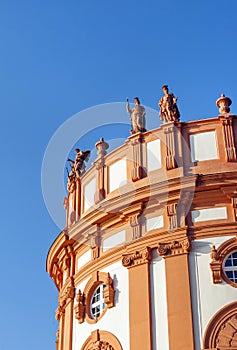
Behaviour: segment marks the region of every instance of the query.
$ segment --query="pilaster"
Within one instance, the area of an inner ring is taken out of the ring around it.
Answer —
[[[158,254],[165,258],[166,280],[167,299],[168,319],[169,341],[169,350],[194,350],[193,326],[192,323],[192,313],[190,289],[189,273],[188,254],[191,248],[191,241],[187,238],[184,239],[167,243],[158,243]]]
[[[145,176],[144,172],[143,163],[143,134],[141,133],[136,133],[136,134],[129,137],[129,141],[132,147],[132,162],[133,160],[132,172],[131,176],[133,182],[137,181],[141,179]]]
[[[122,264],[129,269],[129,311],[130,333],[130,350],[136,350],[141,348],[141,344],[146,344],[146,350],[152,350],[152,344],[151,332],[152,328],[151,320],[150,289],[150,262],[152,258],[152,249],[146,246],[143,250],[134,252],[135,253],[123,255]]]
[[[165,136],[166,144],[166,169],[169,170],[173,169],[177,167],[176,160],[176,148],[175,129],[176,127],[174,122],[169,122],[171,123],[164,124],[163,127],[164,132]]]
[[[234,139],[233,126],[233,116],[229,114],[225,114],[227,115],[222,115],[218,118],[221,120],[223,128],[223,132],[225,148],[227,162],[236,162],[236,151]]]

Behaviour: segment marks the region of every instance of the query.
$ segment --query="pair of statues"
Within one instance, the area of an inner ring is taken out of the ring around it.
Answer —
[[[162,89],[164,93],[158,104],[160,108],[160,113],[159,111],[160,119],[165,123],[170,122],[179,121],[180,116],[176,102],[177,102],[177,98],[171,93],[169,93],[168,86],[164,85]],[[134,100],[135,106],[131,110],[128,99],[127,100],[126,108],[128,113],[131,115],[131,120],[132,128],[130,133],[133,134],[140,132],[146,132],[145,119],[145,108],[141,105],[138,97],[135,97]],[[89,150],[83,151],[77,148],[75,149],[76,155],[75,160],[68,158],[68,160],[71,164],[71,170],[68,175],[68,180],[69,184],[75,180],[83,175],[85,171],[85,162],[89,161],[90,152]]]
[[[177,105],[177,98],[171,93],[169,93],[168,86],[164,85],[162,88],[164,94],[157,105],[161,108],[159,114],[160,118],[164,123],[178,121],[180,120],[180,114]],[[132,129],[130,132],[132,134],[139,132],[146,132],[145,123],[145,107],[141,106],[139,98],[135,96],[134,101],[135,105],[134,108],[130,109],[129,101],[127,100],[126,108],[128,113],[131,115],[131,119]]]

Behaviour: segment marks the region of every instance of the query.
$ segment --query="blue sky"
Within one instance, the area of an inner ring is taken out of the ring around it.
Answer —
[[[2,161],[1,186],[2,199],[0,204],[1,214],[1,287],[0,350],[53,349],[57,324],[53,314],[57,304],[57,291],[45,271],[45,262],[48,249],[59,232],[59,228],[54,224],[45,207],[41,191],[41,166],[44,152],[51,137],[58,127],[72,115],[86,108],[99,104],[125,101],[126,96],[139,96],[143,104],[155,109],[162,94],[161,86],[166,83],[179,98],[178,102],[182,121],[218,116],[218,111],[215,102],[222,92],[233,99],[232,112],[237,113],[236,65],[237,37],[236,17],[237,7],[236,0],[223,1],[217,0],[123,1],[104,0],[72,1],[49,0],[31,1],[2,0],[0,4],[0,79],[1,157]],[[85,148],[99,140],[90,138]]]

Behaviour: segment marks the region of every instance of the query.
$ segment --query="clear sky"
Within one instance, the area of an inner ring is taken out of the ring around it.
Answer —
[[[51,137],[58,127],[72,115],[86,108],[99,104],[125,101],[126,96],[139,96],[143,104],[155,109],[162,94],[161,86],[166,83],[179,98],[178,102],[182,121],[217,116],[218,112],[215,102],[222,92],[233,99],[232,112],[237,113],[236,65],[237,43],[237,28],[236,23],[237,1],[203,0],[196,1],[184,0],[155,1],[72,0],[68,1],[54,0],[29,1],[1,0],[0,5],[0,89],[1,145],[0,149],[2,162],[1,181],[1,251],[0,255],[1,277],[0,320],[0,350],[55,349],[54,341],[57,324],[54,311],[57,307],[57,293],[53,283],[45,272],[45,262],[48,249],[59,232],[59,228],[54,224],[45,207],[41,190],[41,166],[44,152]]]

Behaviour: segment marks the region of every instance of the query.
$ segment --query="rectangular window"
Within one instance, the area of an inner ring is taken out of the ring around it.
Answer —
[[[88,210],[89,208],[95,204],[94,199],[94,197],[96,189],[96,180],[94,177],[91,181],[84,186],[84,212]]]
[[[190,143],[192,162],[208,160],[212,159],[216,159],[218,158],[216,141],[216,135],[215,131],[211,131],[209,132],[198,133],[196,134],[190,135]]]
[[[107,250],[125,242],[126,238],[126,234],[125,230],[118,232],[107,238],[103,240],[103,251],[107,251]]]
[[[165,225],[164,224],[163,216],[155,216],[157,217],[148,218],[146,221],[146,230],[149,231],[154,229],[161,228]]]
[[[192,213],[192,220],[195,224],[195,222],[199,222],[213,220],[227,219],[227,212],[226,207],[218,207],[216,208],[210,208],[197,210],[193,210]]]
[[[147,150],[147,169],[148,173],[150,171],[156,170],[161,168],[161,156],[160,143],[160,139],[156,139],[156,140],[151,141],[146,144]]]
[[[126,158],[123,158],[109,166],[109,188],[110,192],[111,192],[126,184],[127,182],[127,171],[126,166],[127,168],[126,162]]]
[[[79,257],[77,261],[77,266],[79,270],[83,265],[84,265],[91,260],[91,251],[89,250],[83,254]]]

